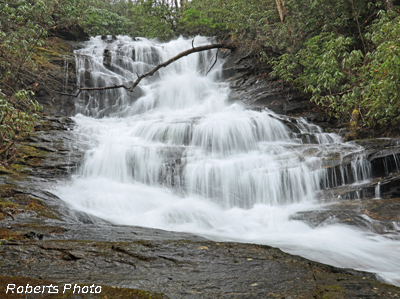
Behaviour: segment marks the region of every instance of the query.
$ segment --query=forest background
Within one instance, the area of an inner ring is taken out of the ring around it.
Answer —
[[[32,78],[46,62],[46,53],[55,45],[50,42],[53,37],[75,40],[98,35],[127,35],[167,40],[182,35],[186,36],[207,35],[234,44],[258,60],[271,77],[294,84],[319,109],[331,117],[358,129],[365,128],[373,135],[398,134],[400,121],[400,0],[371,1],[367,0],[192,0],[135,0],[131,1],[105,0],[0,0],[0,158],[8,160],[16,150],[16,142],[33,131],[35,122],[40,118],[41,107],[34,99],[35,82]]]

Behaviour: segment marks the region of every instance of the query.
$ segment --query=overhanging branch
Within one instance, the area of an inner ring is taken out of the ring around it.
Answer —
[[[233,49],[236,47],[232,44],[218,43],[220,44],[214,44],[197,47],[192,47],[192,48],[180,53],[179,54],[160,64],[150,71],[144,74],[139,76],[136,80],[131,86],[121,85],[117,85],[101,87],[92,87],[78,88],[78,92],[76,95],[68,94],[68,95],[77,97],[82,91],[86,91],[107,90],[112,89],[123,88],[129,91],[133,91],[133,90],[140,82],[143,79],[151,76],[160,69],[165,67],[169,65],[179,59],[194,53],[214,49],[218,49],[222,48],[229,49]]]

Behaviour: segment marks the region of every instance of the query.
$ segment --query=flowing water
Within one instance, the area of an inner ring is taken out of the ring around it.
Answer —
[[[215,50],[188,55],[141,82],[138,89],[132,94],[123,89],[119,89],[81,94],[76,104],[78,113],[75,118],[81,143],[87,148],[85,160],[79,172],[74,175],[71,182],[58,188],[55,192],[73,208],[102,218],[116,224],[133,225],[199,234],[214,240],[248,242],[276,246],[288,252],[333,265],[375,272],[390,283],[400,285],[400,242],[353,227],[336,224],[312,228],[300,221],[289,220],[294,213],[323,207],[327,200],[315,198],[317,191],[347,182],[354,183],[367,180],[370,174],[370,165],[364,160],[361,148],[341,141],[337,135],[324,133],[321,129],[299,118],[295,123],[295,129],[289,129],[284,117],[267,110],[259,112],[247,109],[242,103],[229,103],[229,86],[221,80],[222,59],[209,71],[215,59]],[[98,37],[90,40],[84,49],[76,51],[79,86],[109,86],[129,83],[158,64],[191,47],[191,40],[179,39],[166,43],[160,43],[144,39],[133,40],[127,37],[105,40]],[[341,183],[332,181],[323,165],[324,160],[337,153],[353,153],[351,167],[338,170]],[[195,46],[210,44],[210,40],[197,36]]]

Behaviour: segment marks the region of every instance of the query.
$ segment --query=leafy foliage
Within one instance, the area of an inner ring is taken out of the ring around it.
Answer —
[[[112,11],[112,4],[105,1],[95,0],[36,0],[32,1],[18,0],[0,1],[0,88],[3,92],[0,97],[0,157],[5,160],[8,155],[16,149],[15,142],[26,136],[33,130],[34,122],[38,120],[38,113],[41,108],[31,97],[33,93],[24,89],[32,84],[32,78],[36,76],[39,68],[36,53],[45,45],[49,30],[55,30],[60,27],[66,29],[79,26],[88,33],[93,35],[104,34],[129,34],[131,29],[131,23],[127,18]]]
[[[0,29],[0,87],[4,88],[8,95],[0,93],[0,157],[6,158],[8,154],[12,150],[16,140],[24,137],[33,130],[34,123],[38,118],[37,112],[39,112],[41,108],[37,103],[31,99],[32,92],[23,90],[15,91],[15,86],[23,85],[26,76],[22,75],[28,71],[33,73],[36,69],[36,65],[32,59],[33,53],[36,48],[43,45],[45,41],[46,33],[45,29],[51,22],[48,8],[43,1],[13,1],[6,3],[0,1],[0,14],[1,18]]]
[[[44,27],[49,21],[47,13],[47,9],[43,1],[37,1],[33,4],[29,4],[24,1],[18,1],[16,2],[6,3],[0,2],[1,29],[0,32],[0,55],[2,59],[0,61],[0,79],[4,82],[8,81],[11,85],[17,80],[22,67],[26,64],[32,64],[32,52],[35,47],[43,45],[46,34]]]
[[[1,98],[2,121],[13,121],[17,123],[27,117],[22,114],[37,111],[34,103],[26,99],[21,107],[14,105],[19,89],[26,87],[26,74],[36,72],[37,67],[33,58],[35,50],[43,45],[50,30],[78,26],[91,35],[109,35],[125,34],[166,40],[181,34],[193,36],[198,34],[228,38],[246,47],[271,66],[273,75],[294,84],[315,103],[331,115],[346,122],[357,112],[359,125],[388,127],[400,124],[400,20],[399,7],[390,8],[386,1],[358,0],[333,1],[329,0],[284,0],[287,16],[282,23],[274,0],[192,0],[181,7],[176,4],[184,1],[172,0],[139,0],[125,1],[103,0],[36,0],[32,1],[18,0],[0,1],[0,87],[6,95]],[[16,135],[25,133],[15,128]],[[400,0],[393,0],[394,5],[399,5]],[[3,139],[11,140],[7,132]]]
[[[304,44],[304,48],[300,50],[295,54],[286,54],[281,56],[272,62],[274,69],[272,75],[278,76],[288,82],[293,82],[298,86],[302,88],[305,93],[310,93],[312,101],[327,108],[331,114],[338,117],[345,115],[349,116],[352,112],[353,108],[358,106],[360,102],[360,96],[358,71],[362,70],[363,54],[360,50],[350,50],[354,43],[354,39],[337,35],[333,33],[322,33],[310,39]]]
[[[180,12],[174,6],[155,0],[138,0],[135,5],[131,8],[132,18],[134,20],[133,31],[136,36],[141,36],[151,38],[169,39],[176,35],[177,27],[177,21]]]
[[[311,95],[311,100],[325,108],[333,117],[349,120],[351,115],[354,110],[360,111],[362,119],[361,125],[370,126],[380,125],[382,127],[400,124],[400,42],[398,38],[400,31],[400,14],[395,11],[379,11],[371,25],[360,31],[359,35],[351,33],[346,34],[329,33],[322,31],[318,35],[307,38],[297,51],[288,52],[270,61],[274,69],[272,74],[288,82],[294,82],[303,92]],[[350,27],[348,19],[343,23]]]
[[[119,15],[115,13],[101,8],[91,7],[86,11],[85,19],[81,22],[86,31],[90,35],[110,35],[125,34],[129,34],[132,24],[126,17]]]
[[[379,123],[381,125],[398,125],[400,122],[400,42],[399,38],[400,34],[400,15],[396,12],[392,12],[386,13],[381,11],[378,18],[371,27],[366,37],[371,42],[373,47],[366,57],[365,65],[362,70],[364,77],[362,100],[362,105],[367,111],[366,115],[369,124]]]
[[[186,6],[182,15],[181,26],[181,31],[190,35],[201,34],[205,35],[222,36],[231,35],[237,38],[248,41],[257,41],[264,40],[264,25],[267,20],[277,20],[278,18],[273,1],[241,0],[233,0],[229,1],[221,0],[193,0]]]
[[[62,1],[50,0],[44,0],[48,9],[51,14],[51,18],[52,20],[51,25],[55,27],[59,27],[59,26],[68,28],[69,27],[77,24],[81,24],[85,18],[86,10],[94,5],[99,1],[93,0],[89,0],[85,1],[79,0],[66,0]]]
[[[183,14],[181,25],[186,33],[191,35],[195,35],[200,33],[211,36],[220,35],[226,34],[230,30],[229,17],[230,13],[226,6],[228,5],[222,1],[216,0],[218,1],[194,1],[190,2]]]
[[[13,146],[16,141],[29,135],[34,129],[35,122],[38,121],[39,117],[38,112],[43,108],[30,97],[34,94],[32,92],[24,90],[20,90],[10,98],[7,98],[4,94],[0,94],[0,157],[6,158]]]
[[[185,7],[180,20],[180,30],[188,34],[199,34],[228,36],[250,46],[254,54],[259,54],[263,61],[268,62],[273,68],[272,75],[293,83],[305,94],[310,95],[310,99],[332,116],[347,123],[356,110],[359,116],[359,125],[373,127],[378,125],[382,128],[400,124],[400,39],[400,7],[389,5],[384,1],[356,0],[337,1],[325,0],[285,0],[285,8],[288,13],[283,23],[279,18],[275,1],[213,0],[193,0]],[[400,1],[394,0],[395,6]]]

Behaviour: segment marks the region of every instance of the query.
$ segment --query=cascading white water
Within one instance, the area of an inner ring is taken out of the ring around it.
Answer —
[[[290,214],[315,208],[323,204],[315,199],[315,192],[327,183],[327,170],[321,166],[323,158],[334,152],[357,152],[361,149],[351,144],[342,144],[338,135],[324,133],[319,128],[300,119],[297,124],[298,134],[294,133],[281,121],[282,117],[267,110],[260,112],[248,110],[240,103],[229,103],[229,86],[221,81],[221,60],[206,74],[214,59],[216,52],[210,51],[190,55],[159,71],[154,77],[143,80],[136,98],[123,89],[81,95],[77,103],[77,130],[89,149],[82,167],[69,184],[59,187],[55,192],[74,208],[97,216],[118,224],[145,226],[161,229],[196,233],[219,241],[228,240],[265,244],[277,246],[288,252],[302,255],[308,258],[330,264],[375,272],[391,283],[400,284],[400,242],[344,225],[327,225],[313,229],[302,222],[289,220]],[[158,64],[191,47],[191,40],[180,38],[165,44],[143,39],[135,40],[125,37],[105,41],[98,37],[90,40],[84,49],[76,51],[79,85],[102,86],[126,84]],[[370,170],[361,158],[356,158],[350,169],[354,181],[367,179]],[[196,37],[195,46],[211,43],[206,37]],[[304,142],[298,135],[307,136]],[[347,173],[342,170],[343,182]]]

